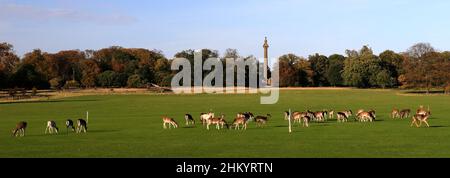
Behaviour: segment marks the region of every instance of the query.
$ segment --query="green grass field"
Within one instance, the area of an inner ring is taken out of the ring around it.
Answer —
[[[450,157],[450,96],[410,96],[398,95],[399,91],[365,90],[300,90],[296,91],[282,91],[278,105],[259,105],[259,95],[143,95],[121,95],[87,96],[37,102],[19,103],[0,103],[0,157],[164,157],[252,157],[423,157]],[[350,109],[355,111],[361,108],[377,110],[378,121],[373,123],[360,123],[354,122],[338,123],[334,120],[319,124],[313,122],[310,128],[294,127],[292,134],[288,133],[287,121],[283,121],[283,112],[289,108],[301,111],[308,109],[314,110],[331,109],[339,110]],[[265,128],[256,128],[255,123],[251,123],[246,131],[226,130],[207,130],[198,124],[193,128],[184,127],[184,113],[191,113],[197,121],[199,113],[208,111],[212,109],[216,114],[225,113],[229,122],[239,112],[250,111],[259,115],[270,113],[273,117]],[[410,128],[410,120],[393,120],[388,117],[392,107],[416,109],[420,105],[430,106],[433,114],[429,122],[432,128]],[[79,135],[72,133],[66,134],[64,123],[67,118],[74,119],[84,117],[87,110],[89,111],[88,133]],[[22,138],[11,137],[11,130],[21,119],[28,122],[27,136]],[[163,130],[161,116],[167,115],[176,119],[181,127],[177,129]],[[60,128],[60,135],[44,135],[46,120],[55,120]]]

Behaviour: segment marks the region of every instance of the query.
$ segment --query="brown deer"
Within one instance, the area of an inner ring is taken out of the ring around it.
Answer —
[[[428,110],[425,110],[423,106],[420,106],[418,110],[417,108],[416,114],[425,115],[430,114],[431,116],[431,111],[429,106],[428,105]]]
[[[240,130],[240,125],[243,125],[243,129],[246,130],[247,128],[247,122],[246,118],[242,117],[239,117],[235,118],[232,124],[233,127],[234,125],[235,129]]]
[[[409,109],[405,109],[401,110],[399,114],[401,119],[404,119],[410,117],[411,110]]]
[[[391,113],[391,118],[393,119],[400,118],[400,111],[398,109],[394,108]]]
[[[166,123],[167,125],[168,123],[168,127],[170,130],[171,126],[174,128],[178,128],[178,124],[177,123],[174,119],[167,117],[163,117],[163,128],[166,129],[167,129]]]
[[[424,115],[420,114],[415,114],[412,118],[411,128],[414,125],[416,125],[417,128],[421,127],[422,123],[424,123],[428,126],[426,127],[430,127],[429,123],[427,122],[428,118],[432,115],[429,113],[428,113]]]
[[[24,137],[25,135],[25,131],[27,127],[27,122],[22,121],[18,123],[17,122],[15,129],[12,130],[12,132],[13,136],[17,137],[19,136]]]
[[[314,114],[314,118],[316,118],[316,121],[319,122],[324,122],[325,120],[325,114],[326,116],[325,112],[321,111],[316,112]]]
[[[271,119],[271,115],[269,114],[265,115],[267,116],[257,116],[255,117],[255,121],[257,125],[257,127],[263,127],[268,121],[270,117]]]
[[[360,122],[369,122],[367,121],[373,122],[374,118],[374,116],[369,112],[364,112],[366,111],[358,113],[356,117],[358,118]]]
[[[225,120],[225,115],[223,114],[222,113],[221,118],[212,118],[208,119],[207,124],[207,130],[209,130],[209,126],[213,124],[216,124],[216,129],[219,130],[222,128],[223,130],[224,126],[226,126],[228,130],[229,127],[228,124]]]

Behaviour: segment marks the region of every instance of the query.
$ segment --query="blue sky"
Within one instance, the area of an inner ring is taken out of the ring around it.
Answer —
[[[268,36],[270,44],[270,57],[275,58],[287,53],[294,53],[305,57],[314,53],[329,55],[336,53],[344,54],[346,49],[360,49],[362,45],[369,45],[377,53],[390,49],[401,52],[418,42],[428,42],[440,50],[450,50],[450,1],[444,0],[289,0],[141,0],[38,0],[0,0],[0,41],[5,41],[13,44],[17,53],[21,55],[36,48],[51,52],[67,49],[98,49],[115,45],[126,47],[138,47],[162,50],[169,59],[177,52],[186,49],[210,48],[222,52],[229,48],[235,48],[244,56],[252,54],[257,57],[262,57],[262,44],[264,36]]]

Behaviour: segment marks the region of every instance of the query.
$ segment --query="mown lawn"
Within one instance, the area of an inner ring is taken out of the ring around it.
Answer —
[[[0,157],[170,157],[331,157],[450,157],[450,96],[439,95],[427,96],[412,96],[398,95],[399,91],[381,90],[300,90],[296,91],[282,91],[278,105],[259,105],[259,95],[209,95],[205,94],[195,95],[122,95],[86,96],[37,102],[19,103],[0,103]],[[360,108],[376,110],[378,121],[373,123],[337,123],[334,119],[324,123],[313,123],[310,128],[293,127],[293,133],[288,133],[287,122],[283,120],[283,111],[290,109],[302,111],[308,109],[312,110],[333,109],[338,110],[351,109],[355,111]],[[191,113],[198,122],[199,113],[208,111],[211,109],[218,115],[223,112],[230,122],[237,112],[250,111],[261,116],[270,113],[273,117],[265,128],[256,128],[255,123],[250,123],[247,131],[225,130],[207,130],[198,124],[193,128],[184,127],[184,113]],[[402,120],[393,120],[388,117],[392,107],[416,109],[420,105],[430,106],[432,110],[431,128],[410,128],[410,119]],[[79,135],[72,133],[66,134],[64,123],[67,118],[77,119],[85,116],[86,111],[89,111],[88,133]],[[21,119],[28,122],[27,136],[23,138],[11,138],[11,130]],[[162,129],[161,115],[173,117],[182,125],[179,129],[166,130]],[[46,120],[55,120],[60,128],[60,135],[44,135]]]

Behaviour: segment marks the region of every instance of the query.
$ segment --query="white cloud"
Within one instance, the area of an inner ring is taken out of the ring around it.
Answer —
[[[131,16],[126,15],[122,14],[104,14],[81,11],[70,9],[54,9],[37,7],[28,5],[16,4],[11,3],[0,6],[0,20],[23,20],[40,21],[59,20],[75,22],[85,22],[103,25],[124,25],[134,23],[137,19]]]

